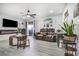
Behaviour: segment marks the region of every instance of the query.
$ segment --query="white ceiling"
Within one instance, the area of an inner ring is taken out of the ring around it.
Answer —
[[[25,13],[28,9],[32,12],[30,13],[36,13],[37,15],[37,17],[42,17],[54,15],[62,14],[66,5],[65,3],[0,3],[0,13],[14,16],[18,18],[21,17],[22,14],[20,13],[23,12]],[[51,9],[53,12],[51,15],[49,12]]]

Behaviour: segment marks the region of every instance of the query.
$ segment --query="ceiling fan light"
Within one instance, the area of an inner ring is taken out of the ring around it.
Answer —
[[[30,17],[30,15],[27,15],[27,17]]]

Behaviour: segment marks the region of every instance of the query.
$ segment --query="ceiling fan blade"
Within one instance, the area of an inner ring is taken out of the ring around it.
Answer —
[[[37,14],[33,14],[31,15],[35,15]]]
[[[35,18],[35,15],[29,15],[34,18]]]
[[[20,14],[22,14],[24,16],[30,15],[31,17],[35,18],[36,14],[30,14],[30,10],[27,10],[27,13],[23,12],[20,12]]]

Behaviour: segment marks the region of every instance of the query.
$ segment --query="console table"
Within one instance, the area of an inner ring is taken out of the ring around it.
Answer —
[[[17,33],[17,30],[0,30],[0,35],[8,34],[12,34]]]

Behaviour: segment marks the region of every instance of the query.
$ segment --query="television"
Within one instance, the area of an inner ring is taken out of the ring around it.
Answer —
[[[3,18],[3,27],[17,27],[18,26],[18,22],[13,20]]]

